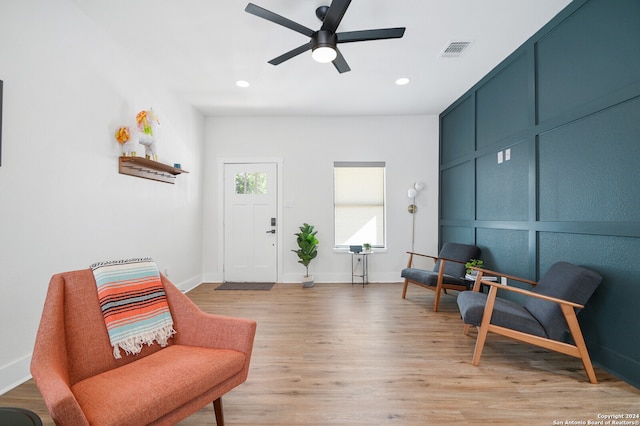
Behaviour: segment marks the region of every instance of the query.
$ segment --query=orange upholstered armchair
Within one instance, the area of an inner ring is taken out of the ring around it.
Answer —
[[[95,280],[91,269],[55,274],[50,283],[32,357],[31,372],[54,421],[61,425],[164,425],[175,424],[213,401],[217,424],[223,424],[221,397],[247,379],[256,327],[255,321],[219,316],[205,313],[163,276],[160,276],[176,331],[165,347],[155,344],[144,347],[140,353],[115,359],[99,303]]]

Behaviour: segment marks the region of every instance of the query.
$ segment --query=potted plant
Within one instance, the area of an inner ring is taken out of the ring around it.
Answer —
[[[363,248],[365,252],[371,252],[372,250],[372,245],[369,243],[363,243]]]
[[[483,260],[477,259],[470,259],[470,261],[466,262],[465,266],[466,268],[466,273],[472,275],[476,275],[478,272],[471,269],[473,267],[483,268],[484,264]]]
[[[314,287],[313,277],[309,275],[309,271],[308,267],[310,262],[317,256],[317,250],[318,240],[316,237],[317,231],[314,231],[314,226],[305,223],[299,227],[300,232],[294,234],[297,238],[298,250],[291,250],[296,253],[299,258],[298,263],[302,264],[306,269],[306,274],[302,281],[304,287]]]

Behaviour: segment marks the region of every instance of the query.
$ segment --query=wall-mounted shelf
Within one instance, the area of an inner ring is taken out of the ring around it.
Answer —
[[[177,168],[142,157],[127,157],[121,156],[119,159],[119,173],[142,178],[154,180],[167,183],[174,184],[177,175],[188,172],[182,169]]]

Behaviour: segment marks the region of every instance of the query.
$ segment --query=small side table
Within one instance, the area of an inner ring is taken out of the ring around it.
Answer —
[[[42,426],[42,422],[38,415],[31,411],[25,409],[12,407],[0,407],[0,425],[23,426]]]
[[[507,285],[506,279],[502,277],[495,276],[489,275],[483,275],[483,280],[487,281],[498,282],[499,282],[504,285]],[[465,274],[465,275],[464,279],[469,282],[471,282],[470,287],[473,288],[473,286],[476,280],[476,275]],[[484,292],[486,285],[481,283],[480,290],[480,292]]]
[[[350,252],[351,256],[352,270],[352,286],[354,283],[356,278],[361,278],[363,287],[368,283],[368,256],[374,252],[370,251],[354,252]],[[360,268],[358,267],[357,263],[361,263]],[[358,269],[361,269],[359,274]]]

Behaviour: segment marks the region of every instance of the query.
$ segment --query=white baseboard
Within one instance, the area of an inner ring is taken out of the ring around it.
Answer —
[[[192,278],[188,280],[182,282],[178,284],[174,283],[183,293],[186,293],[191,290],[198,286],[203,282],[201,274],[197,276]],[[171,280],[170,277],[169,280]]]
[[[31,354],[29,354],[20,359],[17,360],[0,368],[0,395],[5,393],[32,378],[30,372]]]
[[[313,274],[315,283],[351,283],[352,279],[351,274],[342,272],[343,273],[327,273]],[[370,273],[368,278],[370,283],[394,283],[403,282],[399,272],[394,271],[389,273],[381,272],[377,272],[373,274]],[[292,273],[288,274],[285,274],[283,278],[283,283],[301,283],[302,277],[303,274],[297,273]],[[355,277],[353,282],[361,282],[362,278],[360,277]]]
[[[348,272],[340,272],[338,273],[326,273],[312,274],[316,283],[351,283],[351,274]],[[396,283],[404,281],[400,276],[400,271],[393,271],[391,272],[376,272],[372,274],[369,274],[369,281],[373,283]],[[304,272],[297,272],[293,273],[287,273],[283,275],[281,283],[301,283]],[[204,283],[220,283],[223,281],[221,275],[216,273],[204,273],[202,281]]]

